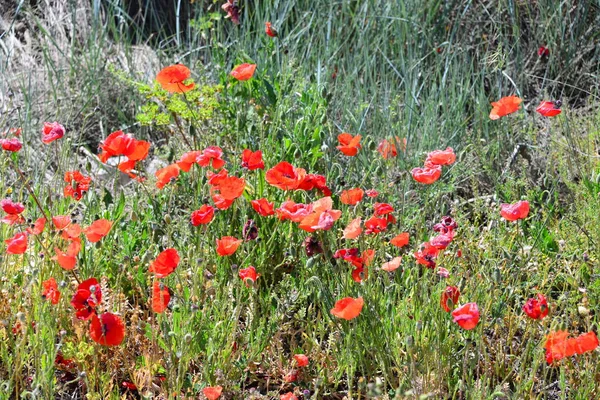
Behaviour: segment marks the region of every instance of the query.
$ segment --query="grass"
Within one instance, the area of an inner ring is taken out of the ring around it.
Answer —
[[[314,0],[243,2],[239,27],[226,20],[218,2],[195,2],[171,32],[156,30],[160,7],[146,9],[145,19],[131,19],[123,2],[69,1],[69,5],[23,4],[0,32],[0,131],[22,126],[23,149],[17,154],[0,153],[0,193],[26,205],[25,218],[34,220],[44,215],[68,215],[84,228],[101,217],[114,222],[110,234],[94,245],[83,238],[74,274],[61,268],[52,258],[54,247],[66,248],[66,242],[48,225],[43,235],[29,238],[29,248],[23,256],[0,253],[0,398],[202,398],[203,387],[222,385],[225,399],[272,399],[291,391],[302,399],[426,399],[587,399],[599,397],[598,350],[547,365],[543,346],[546,334],[561,329],[577,334],[598,330],[600,235],[599,205],[598,98],[600,3],[588,0],[579,2],[359,1],[314,2]],[[249,200],[265,197],[279,206],[288,199],[307,204],[323,196],[317,191],[282,191],[265,182],[265,171],[282,161],[326,177],[335,205],[343,214],[331,230],[314,233],[326,253],[308,256],[302,243],[309,235],[292,223],[256,214]],[[189,222],[191,212],[212,201],[205,168],[195,167],[158,191],[154,171],[178,160],[185,151],[218,145],[223,149],[229,175],[245,177],[247,189],[231,208],[217,212],[210,226],[192,227]],[[70,303],[79,281],[92,277],[101,281],[103,298],[98,311],[118,313],[126,324],[126,338],[119,347],[102,347],[90,339],[87,321],[77,321]],[[147,180],[141,184],[96,159],[96,146],[118,128],[152,143],[149,157],[138,166]],[[448,214],[459,223],[456,238],[436,262],[451,272],[446,279],[416,263],[411,254],[433,235],[432,226]],[[182,259],[174,273],[161,281],[173,291],[168,310],[158,315],[150,309],[153,279],[147,267],[162,250],[176,247]],[[370,218],[374,201],[391,203],[397,221],[381,233],[344,241],[341,231],[354,217]],[[477,302],[482,316],[475,330],[463,331],[439,305],[445,286],[456,285],[462,294],[458,303]],[[414,182],[409,170],[422,164],[429,151],[453,146],[458,159],[433,186]],[[168,95],[152,84],[160,68],[178,61],[190,67],[197,89],[184,95]],[[336,250],[351,247],[377,251],[363,283],[351,280],[352,264],[332,257]],[[214,241],[224,236],[240,237],[248,219],[255,220],[260,240],[244,242],[232,257],[219,257]],[[79,201],[63,197],[65,171],[78,170],[92,177],[91,190]],[[512,93],[525,98],[521,111],[496,121],[489,120],[490,102]],[[366,302],[360,316],[348,322],[329,314],[337,299],[362,296]],[[532,211],[524,221],[509,223],[500,218],[499,203],[528,199]],[[539,292],[548,297],[550,315],[541,321],[528,319],[520,307]],[[341,191],[355,187],[378,190],[379,196],[350,207],[339,202]],[[40,143],[41,123],[56,120],[66,126],[66,137],[46,146]],[[341,131],[363,136],[357,157],[343,157],[336,148]],[[243,171],[239,157],[243,149],[263,150],[266,170]],[[407,138],[406,152],[384,160],[376,150],[381,139]],[[541,100],[563,99],[563,113],[554,118],[542,118],[534,110]],[[228,73],[243,61],[258,64],[255,76],[247,82],[235,82]],[[54,276],[63,295],[56,306],[41,298],[42,282]],[[238,277],[239,269],[253,265],[261,275],[250,288]],[[410,232],[410,245],[400,251],[386,242],[402,231]],[[392,274],[379,270],[380,265],[402,254],[402,266]],[[2,242],[28,225],[0,225]],[[291,358],[301,352],[311,359],[307,368],[297,368]],[[264,21],[271,21],[281,36],[273,39],[264,34]],[[62,367],[54,361],[59,353],[74,364]],[[541,44],[551,49],[548,58],[536,54]],[[127,390],[122,382],[134,383],[138,390]]]

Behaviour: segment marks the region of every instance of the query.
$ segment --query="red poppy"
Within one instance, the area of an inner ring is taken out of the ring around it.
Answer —
[[[429,153],[426,160],[431,164],[436,165],[449,165],[453,164],[456,160],[456,156],[452,148],[449,147],[444,150],[436,150]]]
[[[129,161],[140,161],[146,158],[148,154],[150,146],[149,142],[141,140],[136,140],[131,134],[124,134],[121,130],[111,133],[99,147],[102,152],[98,156],[101,162],[105,163],[110,157],[123,156],[127,157]]]
[[[437,232],[444,233],[448,233],[453,231],[458,228],[458,224],[457,223],[452,217],[448,216],[444,216],[441,221],[433,226],[433,230]]]
[[[299,223],[312,212],[312,204],[308,204],[296,203],[292,200],[288,200],[282,203],[281,207],[275,210],[277,215],[280,220],[290,220],[293,222]]]
[[[221,157],[223,156],[223,152],[221,148],[217,146],[210,146],[205,149],[202,152],[197,158],[197,163],[202,167],[207,167],[210,165],[214,169],[221,169],[225,165],[225,161]]]
[[[417,263],[421,264],[430,269],[434,269],[436,265],[435,261],[439,253],[439,250],[428,242],[424,242],[426,243],[421,244],[420,249],[414,253]]]
[[[61,293],[58,289],[57,281],[52,277],[42,283],[43,288],[42,297],[47,300],[51,301],[51,304],[56,305],[59,301]]]
[[[258,150],[254,152],[248,149],[244,149],[242,153],[242,167],[249,170],[264,169],[265,166],[262,157],[262,151]]]
[[[25,210],[25,206],[21,203],[15,202],[8,198],[4,199],[0,201],[0,206],[3,210],[5,212],[8,214],[15,215],[20,214]]]
[[[156,81],[161,85],[163,89],[171,93],[185,93],[191,90],[195,87],[194,83],[185,84],[184,82],[190,79],[190,70],[185,65],[177,64],[163,68],[156,76]]]
[[[218,186],[223,180],[229,176],[228,173],[227,169],[223,168],[222,170],[217,173],[213,173],[212,171],[207,171],[206,176],[207,174],[208,184],[212,186]]]
[[[352,188],[354,189],[345,190],[341,193],[340,200],[343,204],[351,205],[355,205],[359,203],[363,198],[364,194],[363,190],[359,188]]]
[[[265,198],[260,198],[262,199],[253,200],[252,199],[251,204],[254,210],[262,216],[264,217],[268,216],[273,215],[275,214],[274,207],[274,203],[270,202]]]
[[[64,189],[64,197],[71,197],[76,200],[80,200],[85,193],[89,190],[92,179],[88,176],[83,175],[80,171],[70,171],[65,173],[64,180],[68,185]]]
[[[56,256],[53,258],[63,269],[67,270],[71,270],[75,268],[77,260],[77,256],[81,248],[81,244],[79,239],[72,241],[69,245],[66,252],[64,252],[57,247],[55,247],[55,252]]]
[[[245,283],[246,287],[249,287],[254,284],[260,275],[253,266],[249,266],[248,268],[242,269],[239,270],[238,274],[240,278]]]
[[[214,193],[211,193],[211,196],[215,205],[218,209],[223,210],[227,209],[233,204],[234,200],[230,200],[226,199],[222,196],[220,194],[216,193],[212,192]]]
[[[364,225],[365,229],[365,232],[367,235],[372,234],[377,234],[386,230],[388,222],[386,218],[379,218],[374,216],[369,219],[365,221]]]
[[[294,395],[293,392],[290,392],[280,395],[280,400],[298,400],[297,396]]]
[[[229,256],[235,253],[238,248],[243,241],[231,236],[226,236],[216,240],[217,247],[216,251],[219,256]]]
[[[553,117],[560,114],[561,112],[560,106],[555,102],[548,101],[544,101],[536,108],[536,112],[537,112],[543,116],[548,117]]]
[[[362,232],[361,224],[362,220],[359,216],[358,218],[352,220],[343,231],[343,238],[346,239],[354,239],[358,237],[359,237]]]
[[[63,137],[65,132],[65,128],[60,124],[56,122],[50,123],[46,122],[43,127],[42,134],[42,141],[44,144],[48,144]]]
[[[585,333],[575,338],[567,338],[569,334],[567,331],[557,331],[549,334],[544,346],[546,350],[546,358],[548,365],[563,358],[577,354],[581,354],[595,350],[599,344],[597,336],[594,332]]]
[[[359,257],[359,252],[357,248],[352,248],[348,249],[340,249],[335,252],[334,258],[341,258],[351,263],[358,268],[362,268],[364,264],[363,259],[360,255]]]
[[[468,303],[452,311],[453,320],[462,328],[466,330],[470,330],[476,327],[479,321],[480,315],[477,304],[475,303]]]
[[[339,219],[341,215],[341,210],[332,210],[333,203],[331,197],[324,197],[312,203],[312,212],[300,221],[299,227],[304,230],[309,232],[313,232],[316,230],[330,230],[335,221]]]
[[[138,390],[137,386],[133,383],[128,381],[123,381],[122,383],[122,387],[129,390],[136,391]]]
[[[232,70],[230,74],[231,76],[240,81],[244,81],[248,80],[253,77],[257,66],[256,64],[251,64],[246,63],[239,65]]]
[[[112,222],[108,220],[104,219],[100,219],[95,221],[88,227],[84,229],[84,233],[88,241],[94,243],[100,241],[104,237],[110,232],[112,226]]]
[[[306,355],[302,354],[295,354],[293,357],[296,362],[298,367],[305,367],[309,365],[309,359]]]
[[[239,0],[226,0],[226,1],[221,7],[227,14],[226,18],[230,18],[234,24],[238,25],[240,23],[239,20],[239,8],[237,4]]]
[[[273,28],[271,22],[265,22],[265,32],[268,36],[273,37],[274,37],[278,36],[278,32]]]
[[[446,312],[450,312],[453,307],[457,304],[459,299],[460,293],[459,289],[455,286],[447,286],[442,294],[440,301],[440,304]]]
[[[403,232],[391,239],[390,243],[394,246],[401,248],[409,244],[409,233],[407,232]]]
[[[168,307],[170,300],[170,293],[168,288],[161,282],[155,280],[153,284],[152,295],[152,310],[156,313],[163,313]]]
[[[504,204],[506,203],[501,204],[501,216],[508,221],[514,221],[526,218],[529,214],[530,208],[528,201],[519,201],[512,204]]]
[[[197,210],[191,213],[191,222],[193,226],[198,226],[202,224],[207,224],[211,222],[214,216],[214,208],[209,205],[203,205]]]
[[[207,400],[217,400],[221,395],[222,391],[222,387],[220,386],[216,386],[212,387],[206,387],[203,389],[203,393]]]
[[[330,309],[331,314],[335,316],[346,320],[350,320],[355,318],[361,313],[364,303],[364,301],[362,297],[357,298],[347,297],[336,302],[334,308]]]
[[[375,203],[373,207],[375,212],[375,216],[380,216],[388,214],[393,212],[395,210],[394,209],[390,204],[386,203]]]
[[[397,136],[393,139],[389,140],[385,139],[380,142],[377,150],[381,155],[385,159],[396,157],[398,153],[396,146],[396,143],[398,143],[400,147],[401,151],[406,152],[407,140],[406,138],[401,139]]]
[[[4,240],[7,245],[6,252],[8,254],[23,254],[27,250],[28,242],[26,233],[21,232],[16,234],[11,238]]]
[[[95,309],[100,303],[102,299],[102,294],[101,287],[95,278],[89,278],[79,284],[77,290],[73,296],[70,303],[76,311],[76,316],[78,319],[85,320],[89,319],[95,313]]]
[[[445,234],[441,234],[432,238],[429,242],[432,246],[439,250],[443,250],[447,248],[448,246],[452,241],[454,237],[454,233],[455,232],[451,231],[450,232]]]
[[[523,311],[531,318],[540,320],[547,316],[549,311],[548,304],[546,298],[542,294],[538,294],[536,298],[532,298],[528,299],[526,303],[523,307]]]
[[[326,177],[318,174],[306,174],[303,180],[299,184],[297,189],[302,190],[309,191],[315,189],[319,190],[326,196],[330,196],[332,193],[330,189],[326,186]]]
[[[415,181],[424,184],[431,184],[437,181],[441,176],[442,169],[441,166],[432,165],[430,166],[426,166],[422,168],[416,168],[412,169],[411,173]]]
[[[111,313],[104,313],[98,316],[94,313],[92,316],[92,320],[90,326],[90,336],[92,340],[99,344],[106,346],[117,346],[121,344],[125,335],[125,327],[120,317]]]
[[[61,230],[65,228],[70,224],[71,224],[71,219],[69,216],[65,215],[60,215],[56,216],[53,216],[52,219],[53,224],[57,230]]]
[[[10,225],[21,224],[25,222],[25,219],[19,214],[6,214],[1,220],[0,218],[0,222]]]
[[[373,189],[369,189],[365,191],[365,193],[368,197],[373,198],[377,197],[379,194],[379,192]]]
[[[392,272],[397,269],[401,265],[402,257],[396,257],[394,258],[388,262],[384,263],[381,268],[383,270],[388,272]]]
[[[158,278],[162,278],[166,277],[172,273],[177,267],[180,261],[180,257],[176,249],[172,248],[167,248],[159,254],[155,260],[151,263],[149,268],[149,272],[154,273]]]
[[[246,183],[244,178],[240,178],[232,176],[227,177],[219,180],[217,185],[213,185],[211,190],[216,192],[225,200],[234,200],[241,196],[244,192]]]
[[[158,189],[162,189],[166,185],[172,181],[173,181],[179,176],[180,170],[179,166],[176,164],[172,164],[156,171],[155,175],[157,179],[156,186]]]
[[[343,133],[338,136],[338,140],[340,144],[337,147],[344,155],[349,156],[356,156],[359,150],[362,146],[360,145],[361,135],[352,136],[351,134],[347,133]]]
[[[177,164],[181,170],[185,172],[189,172],[193,164],[197,163],[198,156],[199,157],[202,153],[202,151],[191,151],[183,154],[177,162]]]
[[[22,146],[22,142],[18,139],[16,138],[12,138],[10,139],[0,139],[0,146],[1,146],[3,150],[11,152],[17,152],[21,150],[23,145]]]
[[[27,233],[31,235],[38,235],[42,233],[45,227],[46,219],[47,218],[41,217],[40,217],[31,226],[27,228]]]
[[[496,120],[509,114],[516,112],[519,108],[519,106],[522,101],[519,97],[513,96],[506,97],[502,97],[499,101],[490,103],[493,107],[490,113],[489,118],[493,120]]]
[[[71,223],[61,231],[61,237],[69,241],[78,240],[82,230],[80,225],[75,223]]]
[[[298,189],[299,186],[303,181],[306,175],[306,171],[301,168],[296,168],[287,162],[281,162],[267,171],[265,177],[266,181],[273,186],[283,190],[293,190]]]
[[[549,56],[550,52],[550,51],[547,47],[543,46],[540,46],[538,49],[537,53],[539,57],[545,57]]]

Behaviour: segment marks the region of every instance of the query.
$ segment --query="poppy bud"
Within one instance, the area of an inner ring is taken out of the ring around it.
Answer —
[[[323,249],[321,243],[315,238],[311,236],[305,239],[303,243],[307,256],[311,257],[312,256],[316,254],[319,254],[323,253]]]
[[[172,220],[171,216],[169,214],[165,214],[163,218],[165,223],[167,224],[171,224]]]

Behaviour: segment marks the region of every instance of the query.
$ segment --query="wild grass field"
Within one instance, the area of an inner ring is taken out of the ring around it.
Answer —
[[[0,399],[600,399],[598,332],[600,297],[600,1],[426,0],[217,0],[0,0]]]

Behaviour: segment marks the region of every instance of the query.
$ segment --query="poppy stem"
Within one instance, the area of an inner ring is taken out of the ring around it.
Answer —
[[[34,200],[43,217],[48,221],[50,221],[50,218],[48,218],[39,200],[35,194],[23,172],[19,169],[13,159],[12,161],[12,165],[15,170],[19,175],[23,181],[23,183],[25,187],[28,191]]]
[[[192,152],[194,149],[194,148],[189,141],[185,135],[183,128],[177,116],[173,111],[172,114],[183,139],[186,144],[190,149]]]

